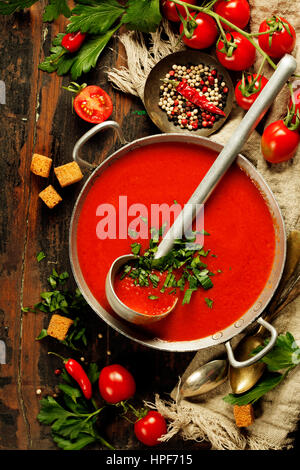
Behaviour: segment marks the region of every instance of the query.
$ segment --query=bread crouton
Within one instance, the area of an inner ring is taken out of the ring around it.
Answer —
[[[245,427],[249,426],[254,423],[254,413],[252,404],[248,404],[246,405],[235,405],[234,408],[234,415],[237,427]]]
[[[71,319],[57,314],[53,314],[50,320],[50,322],[47,331],[48,335],[49,335],[61,341],[65,339],[67,335],[69,329],[73,322]]]
[[[32,157],[31,165],[30,169],[33,174],[46,178],[49,176],[50,170],[52,163],[52,159],[43,155],[42,155],[35,153]]]
[[[51,209],[55,207],[58,203],[62,201],[61,197],[57,192],[52,185],[48,185],[44,190],[39,193],[39,196],[47,206]]]
[[[80,181],[83,177],[83,175],[78,164],[75,162],[71,162],[64,165],[54,168],[54,172],[58,180],[61,187],[64,187],[75,183]]]

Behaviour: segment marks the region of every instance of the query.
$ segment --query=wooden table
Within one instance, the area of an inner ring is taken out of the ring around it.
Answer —
[[[81,187],[80,183],[62,192],[63,202],[57,210],[50,211],[37,196],[46,185],[45,181],[29,172],[32,153],[39,153],[51,157],[55,166],[72,161],[72,148],[78,138],[91,127],[71,112],[71,94],[62,89],[62,85],[67,85],[69,78],[45,73],[38,70],[38,65],[43,57],[48,54],[52,38],[60,31],[64,31],[64,21],[63,17],[49,26],[42,23],[42,6],[38,3],[29,10],[7,17],[0,17],[1,31],[1,80],[6,84],[6,104],[0,105],[1,113],[0,137],[1,147],[1,206],[2,210],[0,243],[1,263],[0,338],[6,342],[7,365],[0,365],[1,379],[0,432],[2,449],[57,449],[51,438],[49,427],[40,425],[36,418],[41,397],[53,393],[58,380],[53,372],[57,361],[46,353],[58,345],[49,338],[39,341],[34,340],[43,328],[48,326],[49,318],[46,314],[25,313],[20,310],[22,306],[32,305],[39,301],[39,293],[47,289],[47,279],[53,267],[71,273],[68,254],[68,232],[73,205]],[[96,361],[103,365],[120,362],[131,369],[137,379],[138,389],[136,404],[142,405],[144,399],[153,401],[155,392],[166,394],[170,392],[194,355],[165,353],[144,348],[122,336],[109,327],[91,311],[88,320],[90,340],[86,359]],[[109,92],[114,104],[113,118],[119,122],[128,141],[154,133],[159,132],[146,115],[139,115],[134,112],[143,109],[140,100],[115,91],[107,82],[103,67],[121,66],[124,62],[124,52],[116,38],[102,56],[96,69],[83,79],[88,83],[99,85]],[[134,436],[131,425],[123,419],[115,419],[113,423],[108,423],[105,430],[107,438],[119,449],[143,449]],[[119,146],[111,132],[101,138],[92,140],[86,151],[90,161],[113,151]],[[181,449],[207,448],[207,444],[187,443],[175,438],[163,445],[162,449]],[[39,264],[35,256],[43,250],[48,258]],[[36,389],[42,389],[42,395],[36,395]],[[97,337],[99,332],[104,336],[101,340]],[[52,175],[49,182],[56,184]]]
[[[46,353],[53,348],[58,352],[57,343],[49,337],[41,341],[34,340],[43,328],[47,328],[50,318],[42,313],[22,312],[21,307],[34,304],[39,301],[39,293],[47,289],[47,279],[53,267],[61,271],[66,270],[71,273],[68,254],[68,234],[72,208],[82,185],[76,184],[62,192],[63,202],[55,211],[49,210],[37,196],[46,185],[45,181],[29,172],[32,153],[40,153],[53,158],[55,166],[72,161],[72,148],[78,138],[91,127],[71,112],[71,95],[61,87],[68,84],[69,77],[60,78],[54,73],[50,75],[38,70],[38,65],[49,50],[52,38],[60,31],[64,31],[64,18],[59,18],[55,23],[45,25],[42,21],[42,4],[38,3],[29,10],[6,17],[0,17],[1,33],[0,60],[1,80],[6,84],[6,104],[1,104],[0,144],[1,148],[0,171],[1,178],[0,201],[2,214],[1,221],[0,248],[1,261],[0,338],[6,342],[7,363],[0,366],[1,381],[0,396],[0,448],[6,450],[53,450],[57,448],[51,437],[50,428],[42,425],[37,421],[41,397],[53,393],[59,381],[54,372],[57,361]],[[131,369],[137,380],[136,404],[141,406],[143,400],[153,401],[155,393],[159,393],[166,399],[195,353],[170,353],[147,349],[129,340],[109,327],[91,311],[88,318],[88,333],[90,340],[85,360],[96,361],[102,366],[114,363],[121,363]],[[114,108],[112,119],[119,121],[127,141],[159,132],[147,116],[135,112],[143,109],[141,101],[136,98],[119,93],[108,84],[105,75],[105,67],[120,66],[124,63],[124,52],[118,40],[114,39],[101,58],[96,69],[83,78],[85,82],[102,86],[113,98]],[[118,449],[136,450],[145,448],[135,438],[131,424],[121,418],[116,417],[104,424],[103,434]],[[113,135],[108,133],[101,140],[96,138],[87,147],[85,157],[92,161],[112,152],[119,146]],[[210,448],[207,443],[186,442],[175,436],[167,443],[161,445],[159,450],[200,450]],[[47,257],[43,262],[38,263],[35,256],[43,250]],[[56,184],[52,175],[49,182]],[[36,389],[41,389],[41,395],[36,394]],[[99,333],[103,335],[102,339],[97,338]],[[97,445],[92,449],[102,448]]]

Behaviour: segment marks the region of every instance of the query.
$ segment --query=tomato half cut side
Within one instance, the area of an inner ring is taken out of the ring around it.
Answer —
[[[108,94],[101,88],[95,85],[93,85],[84,87],[80,93],[75,97],[73,105],[75,112],[83,119],[88,122],[96,124],[105,121],[111,115],[113,110],[113,106],[112,101]]]

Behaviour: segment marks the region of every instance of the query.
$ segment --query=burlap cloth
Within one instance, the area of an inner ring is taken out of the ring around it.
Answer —
[[[231,391],[228,381],[216,389],[201,397],[197,403],[177,399],[178,383],[202,364],[213,359],[224,356],[224,345],[201,350],[197,353],[176,386],[177,378],[173,377],[175,387],[168,400],[156,396],[154,406],[170,421],[168,432],[162,440],[168,440],[178,432],[185,440],[210,441],[212,449],[219,450],[229,449],[234,450],[249,449],[253,450],[284,449],[293,447],[293,433],[297,426],[300,408],[300,367],[294,369],[282,384],[264,396],[256,407],[257,416],[253,425],[246,429],[237,428],[234,421],[232,405],[226,404],[221,398]],[[157,61],[170,53],[184,48],[165,23],[164,29],[168,37],[162,40],[160,33],[151,34],[151,47],[145,45],[142,35],[134,33],[127,33],[120,37],[127,55],[127,67],[108,71],[108,79],[120,90],[137,95],[143,100],[143,90],[146,77]],[[293,160],[283,164],[271,165],[267,164],[261,155],[259,134],[254,130],[242,152],[257,168],[271,188],[281,209],[288,234],[291,229],[300,229],[300,150]],[[298,44],[293,53],[300,64],[300,0],[250,0],[251,12],[250,30],[258,32],[260,22],[274,14],[281,15],[292,23],[298,35]],[[300,341],[300,298],[296,298],[273,323],[279,333],[291,332],[297,341]],[[211,139],[224,144],[244,115],[244,111],[235,106],[226,125],[217,133],[212,135]],[[280,118],[285,114],[289,91],[285,87],[276,100],[268,114],[266,124]],[[254,67],[257,72],[261,57],[257,53],[257,62]],[[269,76],[273,71],[266,65],[264,73]],[[232,343],[233,347],[243,335],[239,335]]]

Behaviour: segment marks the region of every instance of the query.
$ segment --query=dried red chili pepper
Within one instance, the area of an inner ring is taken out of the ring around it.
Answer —
[[[174,84],[177,92],[194,104],[205,110],[222,116],[227,116],[224,112],[216,106],[207,100],[207,99],[204,95],[200,95],[196,89],[189,86],[187,81],[182,80],[181,82],[169,81]]]
[[[92,396],[92,386],[90,381],[87,375],[82,367],[76,360],[72,359],[66,359],[59,355],[53,352],[48,352],[48,354],[52,354],[58,357],[64,361],[65,368],[71,377],[77,382],[81,389],[86,399],[90,399]]]
[[[61,44],[68,52],[73,53],[77,51],[81,46],[85,39],[86,35],[85,33],[81,33],[79,30],[78,32],[66,34],[63,38]]]

